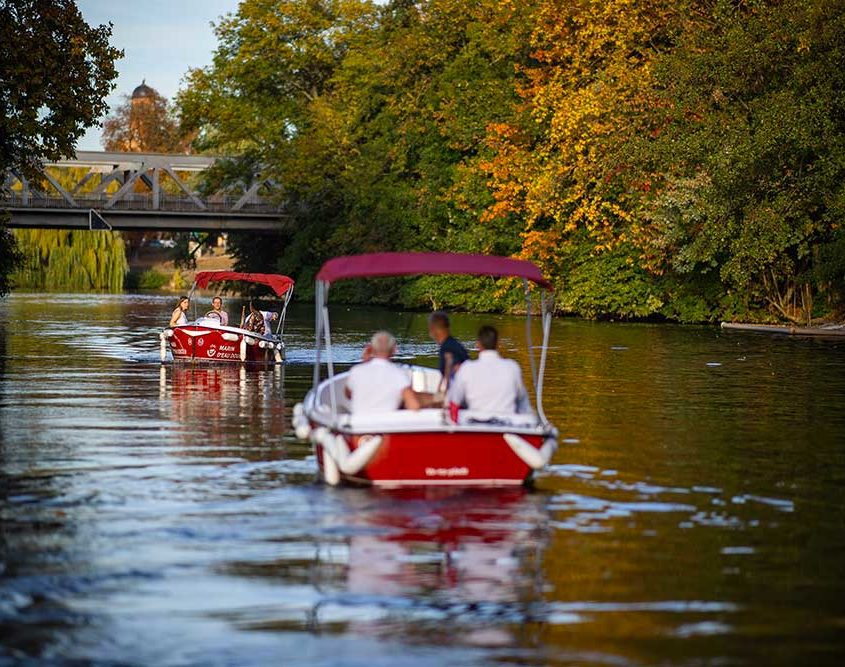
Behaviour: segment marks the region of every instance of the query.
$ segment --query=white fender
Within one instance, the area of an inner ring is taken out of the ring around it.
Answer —
[[[341,435],[332,436],[328,433],[322,440],[325,451],[329,451],[337,466],[342,473],[348,475],[355,475],[367,464],[383,442],[381,436],[362,436],[359,441],[359,447],[351,451],[345,438]]]
[[[321,440],[324,450],[328,450],[337,464],[339,469],[344,472],[345,462],[349,455],[349,448],[344,437],[339,435],[335,436],[328,431]]]
[[[311,430],[310,424],[306,418],[300,417],[298,418],[294,418],[293,424],[296,437],[301,440],[308,440]]]
[[[245,363],[246,359],[246,337],[242,337],[240,345],[239,352],[240,361]]]
[[[340,481],[340,474],[337,465],[324,446],[323,453],[323,476],[326,482],[331,486],[337,486]]]
[[[279,364],[283,363],[284,359],[280,349],[277,348],[274,352],[274,358],[276,363]]]
[[[383,442],[383,436],[366,435],[359,438],[358,447],[348,455],[341,468],[344,473],[352,475],[358,473],[372,458]]]
[[[259,348],[264,349],[267,347],[267,343],[265,341],[261,340],[258,343]]]
[[[160,359],[162,363],[165,363],[167,359],[167,345],[166,338],[167,340],[166,332],[162,332],[160,335]]]
[[[236,334],[228,332],[223,332],[220,337],[224,340],[231,342],[235,342],[238,340],[239,336]]]
[[[327,428],[321,426],[311,430],[310,439],[314,445],[315,444],[322,443],[325,438],[329,433]]]
[[[523,438],[515,434],[506,433],[502,435],[506,442],[517,456],[527,465],[534,470],[538,470],[546,466],[550,460],[553,453],[557,447],[557,443],[555,439],[551,437],[547,438],[539,449],[536,448],[530,443]]]

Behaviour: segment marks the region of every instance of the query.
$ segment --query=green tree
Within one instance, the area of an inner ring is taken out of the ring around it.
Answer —
[[[680,34],[676,47],[662,57],[655,68],[654,134],[628,143],[626,161],[635,179],[651,181],[654,195],[644,206],[641,217],[650,230],[649,252],[660,258],[669,273],[704,284],[713,273],[722,284],[719,311],[729,315],[740,301],[748,308],[767,307],[779,316],[803,323],[838,304],[845,293],[845,262],[843,224],[845,217],[845,3],[841,0],[803,0],[731,2],[721,0],[701,4],[698,24]]]
[[[113,61],[123,54],[109,45],[111,26],[92,27],[87,25],[73,0],[0,0],[0,140],[0,173],[13,168],[35,177],[43,159],[53,160],[73,154],[75,144],[87,128],[94,125],[107,108],[105,100],[116,74]],[[14,269],[20,253],[15,249],[13,238],[2,226],[9,218],[0,215],[0,295],[8,292],[8,277]]]

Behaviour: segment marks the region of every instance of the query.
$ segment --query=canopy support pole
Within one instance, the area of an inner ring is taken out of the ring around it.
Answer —
[[[538,415],[544,424],[548,423],[542,404],[544,375],[545,371],[552,318],[552,307],[544,290],[541,296],[541,319],[543,331],[543,342],[541,350],[538,378],[536,388],[536,403]]]
[[[322,281],[317,281],[316,285],[315,306],[315,330],[316,334],[315,349],[315,361],[313,373],[313,389],[316,391],[320,381],[321,354],[322,336],[322,307],[324,288],[325,283]]]
[[[324,324],[324,334],[326,349],[327,368],[329,381],[334,380],[333,350],[332,352],[329,314],[326,300],[322,308],[322,313]],[[337,422],[337,399],[334,385],[330,383],[330,398],[332,410],[332,416],[333,422]]]
[[[532,329],[531,304],[531,295],[529,283],[527,279],[523,278],[523,284],[526,303],[526,338],[527,350],[531,373],[532,384],[536,395],[538,384],[538,378],[533,346]]]
[[[279,337],[283,334],[287,308],[292,296],[293,290],[292,286],[285,294],[284,298],[283,307],[278,323],[276,332],[276,336]]]

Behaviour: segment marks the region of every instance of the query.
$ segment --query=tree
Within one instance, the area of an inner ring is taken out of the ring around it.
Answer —
[[[483,148],[486,124],[508,118],[517,99],[513,87],[515,53],[525,57],[525,15],[532,3],[514,3],[513,8],[491,0],[469,4],[459,0],[437,0],[423,4],[399,0],[382,7],[366,1],[272,2],[249,0],[217,27],[220,44],[211,67],[193,73],[179,99],[183,118],[198,131],[197,147],[213,150],[235,150],[252,155],[282,185],[297,232],[290,243],[277,243],[278,269],[296,273],[300,283],[307,284],[322,260],[329,255],[375,249],[444,248],[510,253],[518,248],[518,236],[493,224],[482,227],[473,224],[479,198],[488,199],[483,183],[462,164]],[[266,268],[267,253],[255,253],[253,239],[230,238],[240,261],[261,260]],[[403,295],[410,301],[427,303],[432,296],[426,286]],[[483,295],[476,290],[465,293],[476,307]],[[397,291],[382,291],[378,300],[401,298]],[[373,297],[365,288],[357,298]]]
[[[749,306],[767,306],[777,315],[800,323],[843,303],[845,296],[845,86],[845,4],[842,0],[787,0],[780,2],[757,0],[740,3],[721,1],[707,3],[706,26],[683,32],[675,49],[662,58],[655,69],[655,94],[661,101],[654,114],[661,131],[630,144],[630,155],[659,187],[643,212],[643,219],[654,231],[653,250],[671,271],[684,276],[716,275],[726,297],[732,293]]]
[[[86,24],[74,0],[0,0],[0,102],[0,168],[26,168],[37,171],[43,159],[56,160],[73,154],[76,142],[89,127],[93,126],[108,108],[105,99],[111,90],[117,73],[113,63],[123,53],[109,45],[111,24],[92,27]]]
[[[94,125],[107,108],[105,98],[112,88],[116,73],[114,62],[123,53],[110,46],[111,26],[89,27],[73,0],[0,0],[0,147],[0,174],[11,168],[35,177],[43,159],[55,160],[73,154],[76,142],[87,128]],[[8,277],[15,267],[18,256],[12,236],[6,232],[0,218],[0,295],[8,291]]]
[[[495,201],[481,215],[485,221],[505,220],[520,227],[523,257],[536,261],[556,279],[560,305],[567,310],[592,316],[602,314],[625,317],[643,317],[657,312],[663,303],[654,282],[642,266],[638,244],[642,232],[635,219],[641,184],[623,181],[617,158],[629,138],[651,132],[652,72],[655,63],[670,45],[684,13],[682,1],[660,0],[638,3],[627,0],[542,0],[533,16],[530,38],[532,61],[522,68],[515,82],[522,104],[511,122],[491,124],[487,140],[491,154],[473,165],[487,177]]]

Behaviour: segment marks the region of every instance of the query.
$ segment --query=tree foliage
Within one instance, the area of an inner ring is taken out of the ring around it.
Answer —
[[[86,24],[74,0],[0,0],[0,151],[0,166],[36,169],[42,159],[54,160],[73,154],[76,142],[107,110],[106,98],[116,77],[114,62],[123,53],[109,45],[111,25],[93,27]]]
[[[0,0],[0,175],[10,168],[36,178],[42,159],[54,160],[73,154],[76,142],[88,128],[94,125],[107,108],[105,99],[116,76],[114,61],[123,54],[109,45],[111,26],[89,27],[73,0]],[[14,238],[0,223],[0,296],[10,288],[9,278],[23,255],[15,246]]]
[[[101,291],[118,292],[122,290],[125,276],[128,269],[123,239],[120,235],[107,231],[86,231],[35,229],[20,229],[15,232],[17,243],[24,258],[14,278],[17,288],[34,290]]]
[[[556,282],[561,309],[593,317],[664,317],[697,321],[736,316],[805,318],[840,306],[843,292],[843,48],[845,0],[527,0],[523,1],[395,0],[381,7],[365,0],[311,0],[305,3],[246,0],[216,27],[220,44],[210,67],[192,72],[179,100],[183,120],[197,135],[198,148],[240,154],[283,183],[295,233],[274,248],[244,238],[234,241],[245,269],[274,264],[308,284],[319,264],[330,255],[384,249],[449,250],[517,255],[538,261]],[[513,305],[495,288],[448,279],[421,279],[388,285],[377,291],[365,283],[345,293],[348,299],[503,310]]]

